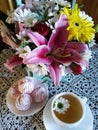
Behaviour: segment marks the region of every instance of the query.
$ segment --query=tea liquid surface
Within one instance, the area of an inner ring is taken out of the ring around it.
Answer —
[[[60,114],[54,110],[55,115],[62,121],[68,123],[73,123],[79,120],[82,116],[83,112],[81,104],[77,99],[77,98],[71,95],[63,95],[65,96],[60,96],[68,100],[70,105],[70,106],[65,113],[66,114]]]

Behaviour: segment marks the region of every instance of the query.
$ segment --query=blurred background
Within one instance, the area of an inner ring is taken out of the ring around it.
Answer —
[[[11,11],[21,4],[22,2],[22,0],[0,0],[0,10],[7,14],[9,10]]]

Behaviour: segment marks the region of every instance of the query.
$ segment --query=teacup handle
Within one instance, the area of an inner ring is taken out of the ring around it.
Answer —
[[[87,97],[83,97],[82,100],[83,104],[86,104],[87,100]]]

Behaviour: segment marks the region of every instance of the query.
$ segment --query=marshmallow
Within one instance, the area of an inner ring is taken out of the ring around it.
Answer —
[[[25,82],[25,77],[17,81],[17,85],[19,86],[25,83],[26,81]]]
[[[14,99],[15,98],[21,93],[14,87],[10,87],[9,91],[10,97],[11,95]]]
[[[18,88],[19,92],[24,93],[29,93],[30,94],[34,89],[34,84],[31,82],[27,82],[25,83],[24,83],[18,86]]]
[[[21,94],[16,98],[15,103],[15,105],[18,110],[24,111],[29,109],[31,105],[32,101],[32,99],[30,95],[26,94]]]
[[[37,87],[39,88],[35,88],[31,95],[34,101],[36,102],[40,102],[44,100],[47,96],[46,89],[43,87]]]

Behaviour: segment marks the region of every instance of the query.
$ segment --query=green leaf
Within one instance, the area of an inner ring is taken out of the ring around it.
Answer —
[[[26,42],[22,42],[24,43],[21,43],[20,47],[23,48],[28,44]]]
[[[43,83],[47,83],[45,82],[49,83],[52,82],[51,77],[50,79],[50,75],[44,75],[46,76],[42,76],[41,79]]]
[[[18,40],[12,36],[11,35],[11,39],[16,43],[18,42]]]
[[[97,33],[98,31],[98,24],[96,24],[94,28],[96,31]]]
[[[26,69],[27,75],[33,77],[33,73],[26,67]]]
[[[43,22],[48,21],[48,20],[50,16],[48,16],[49,12],[49,8],[51,7],[48,7],[45,11],[43,17],[41,21]]]

